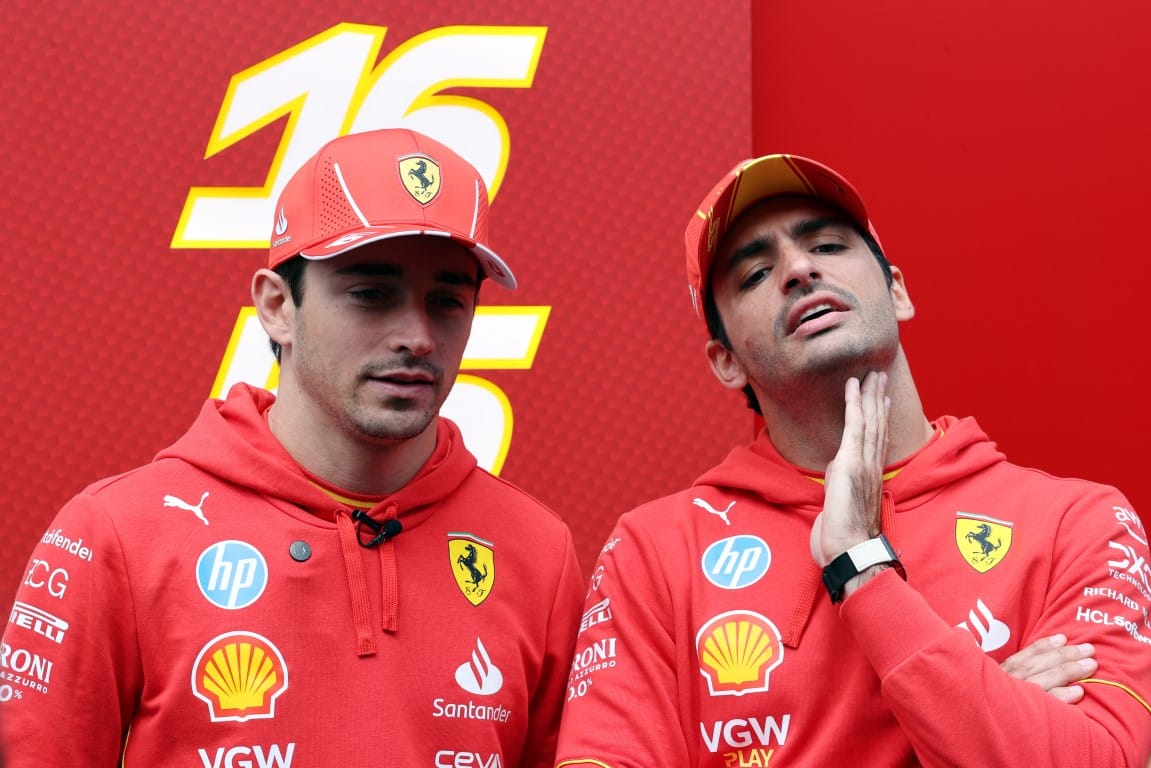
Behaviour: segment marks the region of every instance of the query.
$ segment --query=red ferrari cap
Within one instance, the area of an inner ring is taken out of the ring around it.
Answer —
[[[486,185],[476,169],[449,147],[410,129],[384,129],[344,135],[327,143],[293,175],[281,193],[275,209],[268,265],[270,269],[298,255],[311,260],[327,259],[372,242],[399,236],[422,235],[451,237],[471,250],[487,277],[505,288],[516,289],[516,279],[508,266],[487,244],[489,203]]]
[[[857,191],[845,178],[832,169],[816,161],[796,155],[772,154],[744,161],[723,177],[704,199],[687,225],[685,236],[689,290],[697,315],[703,318],[703,297],[718,244],[733,221],[751,205],[766,198],[784,195],[802,195],[825,201],[839,208],[879,242],[864,205]]]

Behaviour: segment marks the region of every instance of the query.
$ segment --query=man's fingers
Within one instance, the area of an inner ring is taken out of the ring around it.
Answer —
[[[863,458],[866,464],[882,471],[886,445],[887,411],[885,407],[887,376],[884,372],[873,372],[867,374],[861,386],[861,394],[864,425],[863,446]]]
[[[1081,698],[1083,694],[1081,687],[1070,684],[1096,673],[1098,665],[1094,657],[1094,646],[1088,643],[1068,645],[1066,637],[1060,634],[1040,639],[1005,660],[1001,667],[1014,677],[1037,685],[1061,700],[1073,703]]]
[[[1022,679],[1037,685],[1045,691],[1053,692],[1092,675],[1098,670],[1098,662],[1092,658],[1085,658],[1072,661],[1068,661],[1031,675]]]
[[[1070,685],[1072,686],[1061,687],[1049,690],[1048,693],[1064,703],[1074,704],[1080,701],[1084,695],[1084,689],[1078,685]]]
[[[863,431],[861,445],[861,457],[867,467],[873,465],[875,461],[875,447],[878,434],[878,413],[875,402],[879,376],[876,372],[871,372],[866,375],[861,386],[861,407],[863,419]]]
[[[821,524],[812,534],[812,551],[816,561],[822,563],[879,531],[883,465],[886,448],[886,423],[888,412],[886,393],[886,374],[871,372],[862,379],[851,377],[844,384],[844,427],[839,448],[825,471],[825,498]]]
[[[845,385],[845,411],[844,428],[839,450],[836,458],[851,453],[859,453],[861,445],[864,425],[860,382],[856,377],[850,377]]]
[[[1068,645],[1066,635],[1058,634],[1039,639],[1005,660],[1001,666],[1010,674],[1023,679],[1039,674],[1067,662],[1072,662],[1092,657],[1094,653],[1094,646],[1089,643]]]
[[[1007,658],[1000,666],[1012,676],[1022,679],[1059,663],[1064,660],[1058,656],[1059,650],[1067,646],[1067,637],[1062,634],[1058,634],[1039,639]]]

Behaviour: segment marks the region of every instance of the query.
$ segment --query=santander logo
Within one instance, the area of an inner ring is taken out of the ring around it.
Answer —
[[[472,652],[470,661],[460,665],[455,672],[455,679],[462,689],[470,693],[478,695],[490,695],[499,691],[502,687],[503,679],[501,670],[493,664],[481,640],[477,637],[476,647]]]

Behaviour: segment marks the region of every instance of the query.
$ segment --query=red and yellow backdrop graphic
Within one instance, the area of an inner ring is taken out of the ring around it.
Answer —
[[[903,267],[920,314],[905,329],[908,351],[930,413],[974,414],[1016,461],[1117,484],[1141,507],[1151,503],[1141,446],[1151,420],[1137,377],[1146,348],[1144,237],[1148,60],[1139,38],[1151,15],[1138,3],[953,3],[739,0],[562,3],[551,0],[281,3],[76,2],[13,0],[5,13],[6,59],[0,79],[3,365],[7,401],[1,422],[0,599],[11,599],[32,547],[59,506],[91,481],[144,463],[187,428],[203,400],[242,380],[275,388],[276,372],[248,306],[248,278],[263,262],[275,195],[299,161],[340,133],[390,125],[414,126],[454,146],[480,168],[493,192],[493,245],[513,265],[522,287],[514,294],[486,286],[463,374],[447,406],[482,463],[554,507],[572,526],[586,569],[616,517],[637,503],[681,487],[751,432],[740,397],[715,385],[702,357],[703,329],[691,312],[683,271],[682,228],[717,176],[754,150],[808,153],[842,170],[861,187],[892,260]]]
[[[747,419],[712,382],[699,354],[700,332],[687,302],[681,255],[682,226],[714,175],[750,149],[750,32],[748,3],[717,0],[670,11],[665,3],[568,3],[545,0],[284,3],[16,2],[4,21],[12,49],[4,71],[3,256],[5,407],[0,592],[10,600],[33,544],[60,505],[91,481],[145,462],[188,427],[204,398],[242,380],[275,387],[277,372],[249,307],[250,274],[265,262],[276,194],[296,167],[326,140],[343,133],[390,125],[413,126],[449,143],[479,167],[492,191],[492,245],[513,267],[522,287],[514,294],[486,285],[464,371],[446,408],[483,464],[541,498],[571,523],[588,565],[616,516],[638,502],[687,482],[747,430]]]

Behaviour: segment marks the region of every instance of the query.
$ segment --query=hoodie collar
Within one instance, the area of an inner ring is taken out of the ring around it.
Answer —
[[[884,482],[881,512],[881,528],[899,549],[898,513],[908,511],[931,499],[951,483],[1000,462],[1006,460],[973,419],[944,416],[932,423],[938,435],[910,457],[889,469],[898,470]],[[798,514],[812,523],[824,504],[823,475],[814,475],[788,462],[775,449],[765,428],[751,444],[733,449],[722,463],[706,472],[696,481],[695,485],[754,494],[786,514]],[[783,626],[782,639],[786,646],[797,647],[821,593],[821,571],[814,561],[810,561],[798,591],[794,607]]]
[[[357,505],[341,503],[308,477],[268,428],[266,414],[276,398],[268,391],[239,383],[231,388],[225,400],[207,400],[189,431],[155,459],[180,459],[226,482],[252,490],[291,515],[300,511],[334,524],[344,563],[352,610],[358,656],[373,655],[378,647],[364,564],[365,557],[379,557],[382,614],[377,625],[389,633],[398,630],[399,592],[394,537],[367,548],[360,543],[372,539],[372,531],[360,530],[365,524],[373,530],[391,520],[398,520],[404,531],[416,527],[433,513],[438,502],[450,497],[476,468],[476,458],[465,448],[459,428],[448,419],[438,417],[436,447],[426,463],[405,486],[378,501],[366,513],[372,521],[354,519]]]
[[[178,458],[235,485],[251,489],[270,499],[280,500],[324,520],[333,521],[335,509],[346,507],[312,482],[267,427],[266,413],[275,401],[275,396],[268,391],[245,384],[234,385],[225,400],[207,400],[189,431],[155,458]],[[387,496],[373,508],[373,517],[386,506],[394,504],[406,530],[417,525],[430,514],[435,503],[451,494],[475,468],[476,460],[465,447],[458,426],[441,416],[438,420],[436,448],[420,470],[404,487]]]
[[[894,503],[903,508],[919,505],[956,480],[1004,460],[1004,456],[971,417],[942,416],[931,423],[939,437],[931,440],[910,457],[890,469],[899,469],[885,483],[885,489],[892,494]],[[811,480],[823,475],[804,470],[790,463],[779,454],[765,427],[752,443],[734,448],[720,464],[704,473],[694,484],[747,491],[781,506],[802,508],[817,511],[822,508],[824,492],[822,484]]]

